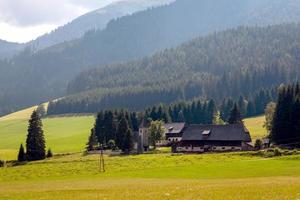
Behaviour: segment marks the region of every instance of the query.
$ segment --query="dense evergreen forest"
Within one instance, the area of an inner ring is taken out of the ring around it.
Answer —
[[[111,21],[105,30],[99,31],[90,31],[83,38],[69,42],[62,43],[37,52],[27,49],[12,59],[0,63],[0,100],[2,113],[25,106],[33,105],[59,97],[65,96],[68,82],[78,73],[85,69],[89,69],[98,66],[106,69],[105,64],[109,64],[138,58],[152,54],[158,50],[173,47],[200,35],[206,35],[213,32],[244,25],[267,25],[285,22],[300,22],[299,11],[300,3],[293,0],[233,0],[229,2],[225,0],[179,0],[168,6],[152,9]],[[198,69],[195,78],[202,86],[211,79],[219,79],[215,75],[202,73],[205,78],[199,78],[202,69],[198,68],[197,59],[195,63],[182,63],[189,66],[193,65]],[[160,72],[160,74],[168,72],[173,81],[162,84],[177,82],[177,78],[170,74],[177,70],[175,59],[174,69]],[[194,71],[187,72],[182,66],[183,76],[193,75]],[[199,60],[199,66],[203,62],[212,62],[209,54],[207,59]],[[196,52],[190,52],[192,57],[199,52],[196,47]],[[76,87],[70,87],[70,91],[81,89]],[[157,76],[148,75],[151,79],[155,80]],[[219,71],[219,64],[213,68]],[[207,44],[208,48],[216,44]],[[179,54],[179,58],[188,56]],[[141,77],[140,73],[133,77]],[[128,80],[137,82],[134,78]],[[214,54],[220,54],[217,50]],[[224,69],[218,73],[224,73]],[[159,78],[157,82],[163,82]],[[89,87],[85,85],[80,88]],[[150,81],[149,85],[153,85]]]
[[[218,105],[225,99],[231,98],[237,100],[242,96],[255,107],[254,113],[259,114],[263,113],[264,105],[276,97],[276,88],[282,83],[288,83],[299,79],[300,71],[300,24],[289,24],[264,27],[242,27],[213,34],[206,37],[200,37],[178,47],[166,50],[146,58],[126,63],[110,65],[105,67],[87,71],[82,73],[69,83],[69,93],[73,95],[51,103],[48,110],[54,114],[84,112],[93,112],[103,109],[115,108],[142,109],[150,105],[161,103],[169,103],[182,100],[190,100],[195,98],[214,99]],[[265,101],[256,102],[261,91],[268,93]],[[253,104],[262,104],[257,107]]]

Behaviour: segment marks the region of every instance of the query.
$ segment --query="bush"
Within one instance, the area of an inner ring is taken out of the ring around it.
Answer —
[[[2,160],[0,160],[0,167],[5,167],[6,165],[6,161]]]
[[[109,140],[108,143],[108,148],[112,150],[116,150],[116,148],[115,141],[113,140]]]
[[[53,154],[50,148],[49,148],[47,152],[47,153],[46,157],[49,158],[53,157]]]
[[[254,146],[256,150],[258,150],[262,149],[263,144],[262,140],[258,139],[255,141],[255,145]]]
[[[281,156],[282,154],[278,148],[277,147],[274,151],[274,156]]]

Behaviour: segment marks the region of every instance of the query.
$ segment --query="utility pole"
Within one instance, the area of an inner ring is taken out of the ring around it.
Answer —
[[[100,154],[100,164],[99,162],[100,166],[100,172],[104,173],[105,171],[104,154],[103,156],[103,145],[101,145]]]

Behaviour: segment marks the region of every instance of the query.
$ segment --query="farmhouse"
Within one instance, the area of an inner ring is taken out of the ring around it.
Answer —
[[[198,153],[209,152],[236,151],[248,150],[252,150],[254,148],[249,144],[251,141],[251,137],[249,132],[243,124],[215,125],[188,125],[185,123],[168,123],[164,125],[164,130],[163,139],[156,144],[159,146],[172,146],[172,151],[181,152],[196,152]],[[149,149],[149,122],[143,121],[139,129],[140,146],[146,151]]]
[[[199,152],[197,153],[206,152],[232,151],[251,150],[251,146],[247,143],[251,143],[251,138],[248,130],[244,126],[243,124],[232,124],[228,125],[191,125],[186,128],[184,132],[181,140],[178,144],[176,148],[176,152]]]
[[[162,140],[157,142],[157,145],[160,146],[168,146],[172,144],[172,143],[176,143],[181,141],[184,130],[186,127],[186,123],[168,123],[163,125],[164,127],[164,131],[163,138]]]

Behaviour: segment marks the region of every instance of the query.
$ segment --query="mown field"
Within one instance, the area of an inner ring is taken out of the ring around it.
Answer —
[[[99,169],[98,155],[83,156],[79,154],[57,157],[49,160],[30,163],[25,165],[0,169],[0,199],[10,200],[27,199],[77,199],[183,199],[279,199],[300,199],[300,155],[294,155],[279,157],[265,158],[244,153],[229,153],[227,154],[183,155],[155,154],[132,156],[105,156],[106,172],[100,174]]]
[[[94,116],[70,116],[68,117],[56,117],[43,119],[45,136],[47,141],[47,147],[51,147],[54,153],[82,152],[84,148],[91,128],[94,122]],[[20,144],[25,142],[27,131],[28,119],[32,112],[37,107],[33,107],[12,114],[4,117],[0,118],[0,160],[7,160],[16,159],[18,149]],[[264,117],[253,117],[245,120],[245,124],[250,131],[253,141],[266,135],[266,131],[263,127]]]
[[[277,157],[265,157],[246,152],[238,153],[191,155],[173,155],[164,149],[160,154],[155,154],[124,156],[113,156],[105,155],[106,173],[99,173],[99,155],[92,155],[84,156],[80,153],[58,155],[53,158],[43,161],[34,162],[12,167],[0,168],[0,200],[46,199],[53,200],[62,199],[66,200],[105,199],[186,199],[190,200],[201,199],[205,200],[224,199],[279,199],[300,199],[300,155],[292,155]],[[93,116],[61,117],[43,119],[47,146],[52,148],[55,153],[82,152],[94,120]],[[28,118],[34,107],[0,119],[0,159],[10,160],[16,158],[18,148],[21,142],[25,141]],[[267,133],[263,127],[264,117],[246,118],[245,123],[254,139],[264,137]]]

